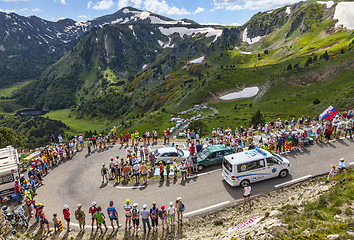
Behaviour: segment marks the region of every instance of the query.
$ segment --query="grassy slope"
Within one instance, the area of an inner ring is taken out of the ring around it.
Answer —
[[[346,232],[349,231],[353,232],[354,226],[353,213],[349,206],[349,205],[353,203],[354,197],[354,182],[353,171],[352,169],[348,169],[347,173],[335,176],[334,181],[336,181],[335,185],[327,192],[321,196],[317,201],[309,203],[305,203],[304,207],[293,206],[291,205],[286,205],[281,208],[282,213],[282,217],[285,223],[289,225],[289,231],[281,237],[276,239],[281,239],[285,240],[292,239],[327,239],[327,235],[337,233],[344,239],[352,239],[352,237]],[[335,220],[334,215],[342,215],[343,221]],[[309,232],[308,237],[304,232],[306,228]]]
[[[4,88],[0,88],[0,97],[8,97],[8,98],[12,97],[12,93],[22,87],[25,86],[31,82],[33,81],[31,80],[28,81],[17,83],[9,87]]]

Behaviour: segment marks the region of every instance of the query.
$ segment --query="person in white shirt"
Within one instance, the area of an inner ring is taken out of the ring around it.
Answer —
[[[247,185],[244,187],[243,194],[244,200],[243,204],[243,208],[245,207],[247,198],[248,198],[248,201],[250,205],[250,209],[252,205],[251,206],[251,201],[250,197],[252,192],[251,187],[248,182],[244,185]]]
[[[173,206],[173,202],[170,202],[170,205],[168,209],[168,213],[170,220],[170,225],[173,226],[175,222],[175,207]]]
[[[344,158],[340,158],[340,162],[339,162],[337,167],[338,169],[338,174],[342,173],[344,171],[345,167],[345,163]]]

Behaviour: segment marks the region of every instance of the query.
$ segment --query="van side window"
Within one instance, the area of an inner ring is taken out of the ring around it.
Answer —
[[[238,165],[237,168],[238,172],[243,172],[257,169],[262,168],[265,166],[264,160],[262,159],[263,160],[259,160],[246,163]]]
[[[277,159],[273,158],[274,157],[270,157],[266,159],[267,163],[268,166],[272,166],[277,165],[279,164]]]

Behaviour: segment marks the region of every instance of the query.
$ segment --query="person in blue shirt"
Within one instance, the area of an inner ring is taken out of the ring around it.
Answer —
[[[200,152],[201,151],[203,147],[200,141],[199,140],[196,146],[197,153],[198,152]]]
[[[29,180],[29,184],[33,192],[36,193],[36,186],[34,178],[34,176],[31,176]]]
[[[114,224],[114,220],[115,220],[117,225],[117,229],[119,229],[122,225],[123,224],[119,224],[118,215],[118,214],[115,207],[113,206],[114,204],[114,202],[112,201],[109,202],[109,207],[107,209],[108,216],[111,222],[111,225],[114,232],[115,229]]]
[[[33,168],[30,168],[28,172],[28,178],[31,178],[29,177],[34,176]]]

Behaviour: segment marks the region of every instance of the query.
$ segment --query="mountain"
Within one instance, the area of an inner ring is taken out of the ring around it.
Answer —
[[[146,24],[179,25],[183,26],[193,24],[187,20],[176,21],[156,14],[128,7],[120,10],[113,14],[97,18],[89,21],[79,22],[70,19],[66,19],[55,22],[47,21],[34,16],[26,17],[13,13],[0,12],[0,85],[3,86],[30,79],[38,78],[44,69],[54,63],[62,57],[64,53],[70,50],[86,32],[93,28],[100,28],[105,25],[114,24]]]

